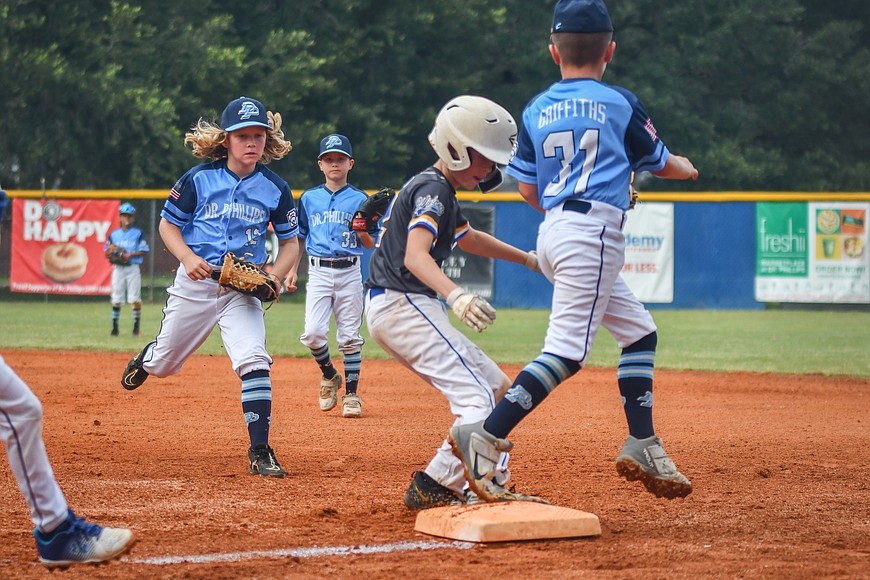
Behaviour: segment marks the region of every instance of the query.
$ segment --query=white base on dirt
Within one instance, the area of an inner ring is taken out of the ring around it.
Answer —
[[[524,501],[513,502],[485,503],[463,506],[452,506],[422,510],[416,518],[415,531],[431,535],[455,540],[481,543],[582,537],[602,535],[598,517],[592,513],[556,506]]]

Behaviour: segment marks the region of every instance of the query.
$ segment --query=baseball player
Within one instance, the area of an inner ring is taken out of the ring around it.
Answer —
[[[132,305],[133,336],[140,336],[141,300],[141,276],[140,265],[143,261],[143,256],[150,251],[142,230],[133,226],[136,211],[134,206],[128,202],[120,205],[120,227],[110,233],[105,245],[105,256],[113,264],[111,290],[112,318],[111,336],[118,336],[121,305],[125,300]]]
[[[456,243],[466,252],[523,264],[535,271],[538,263],[533,253],[525,252],[474,228],[466,221],[456,197],[457,189],[471,190],[498,172],[497,164],[507,164],[516,145],[516,122],[504,108],[483,97],[463,95],[450,100],[440,111],[428,139],[438,156],[436,163],[410,179],[396,196],[382,220],[379,235],[370,263],[365,312],[369,333],[384,350],[446,396],[457,425],[478,422],[488,415],[511,381],[483,351],[450,323],[441,295],[461,321],[480,332],[495,319],[495,310],[482,298],[461,289],[440,270]],[[452,455],[450,446],[445,439],[425,470],[415,472],[404,499],[408,509],[421,509],[465,501],[462,463]],[[502,487],[509,478],[506,453],[499,458],[497,478]],[[501,492],[513,499],[538,499],[501,488]]]
[[[69,507],[56,479],[46,451],[42,434],[43,410],[40,401],[27,385],[0,356],[0,432],[6,451],[9,464],[21,492],[29,508],[39,560],[47,567],[65,567],[75,563],[96,563],[113,559],[129,551],[135,542],[133,531],[123,528],[109,528],[85,521],[86,517],[77,517]],[[0,189],[0,223],[5,209],[5,193]]]
[[[342,384],[342,377],[333,366],[329,352],[328,337],[331,315],[335,317],[338,348],[343,354],[345,393],[342,398],[342,417],[353,418],[362,416],[361,401],[357,391],[361,364],[361,351],[364,341],[359,332],[363,310],[363,288],[360,263],[363,247],[372,248],[375,240],[366,232],[356,232],[351,229],[351,221],[356,211],[367,197],[365,193],[347,182],[348,174],[354,165],[351,142],[345,135],[331,134],[322,139],[317,163],[325,178],[325,183],[305,191],[299,200],[299,237],[303,238],[309,262],[306,302],[305,329],[299,340],[309,348],[321,371],[319,403],[321,411],[329,411],[337,405],[337,392]]]
[[[693,490],[690,481],[678,471],[654,432],[652,418],[652,384],[657,332],[651,315],[635,297],[619,275],[624,262],[624,227],[631,171],[649,171],[662,178],[696,179],[699,173],[688,159],[670,153],[658,136],[655,127],[636,96],[624,88],[604,84],[600,80],[615,51],[610,17],[602,0],[559,0],[555,6],[550,48],[552,58],[560,68],[563,79],[533,99],[524,110],[518,150],[506,171],[518,180],[521,196],[546,215],[538,234],[537,249],[542,271],[554,285],[552,309],[542,354],[524,368],[491,414],[483,419],[451,429],[451,443],[464,464],[472,488],[483,500],[494,501],[489,472],[501,454],[512,447],[504,437],[560,384],[583,368],[600,325],[612,333],[622,351],[618,366],[618,385],[630,433],[617,459],[617,472],[630,481],[639,479],[656,497],[684,497]]]
[[[290,292],[295,290],[295,269],[298,253],[296,208],[287,182],[263,165],[286,155],[292,148],[281,130],[281,114],[271,114],[259,100],[241,97],[230,102],[223,111],[219,126],[201,119],[185,137],[185,143],[192,144],[194,156],[213,160],[188,170],[173,187],[161,213],[159,232],[167,248],[180,262],[174,282],[170,287],[159,334],[128,363],[122,377],[122,386],[129,390],[137,389],[150,375],[164,377],[180,372],[187,358],[205,341],[217,324],[234,371],[240,379],[242,408],[250,439],[249,472],[263,476],[284,477],[285,473],[268,443],[272,401],[270,371],[272,360],[265,347],[265,329],[262,303],[254,297],[233,291],[218,292],[218,284],[212,277],[227,251],[259,264],[266,263],[266,234],[270,222],[280,243],[272,271]]]

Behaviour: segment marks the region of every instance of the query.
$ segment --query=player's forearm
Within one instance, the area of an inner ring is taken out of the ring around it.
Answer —
[[[696,180],[698,177],[698,171],[688,158],[671,154],[662,170],[652,173],[660,178],[684,180],[689,179]]]
[[[375,244],[373,236],[363,231],[361,232],[357,232],[358,237],[362,245],[366,249],[371,249]]]
[[[454,282],[443,273],[441,269],[428,253],[423,254],[406,254],[404,266],[416,277],[434,291],[443,297],[447,297],[457,286]]]
[[[283,280],[291,271],[295,272],[298,267],[301,256],[299,238],[295,237],[280,242],[278,252],[272,268],[272,273],[279,278]]]
[[[528,257],[528,253],[502,241],[487,233],[478,230],[470,229],[468,233],[459,242],[459,247],[464,251],[485,257],[499,259],[521,264],[525,264]]]

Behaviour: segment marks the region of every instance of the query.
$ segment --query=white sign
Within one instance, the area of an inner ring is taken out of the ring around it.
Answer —
[[[624,229],[625,243],[625,262],[621,275],[637,298],[643,303],[672,303],[674,299],[674,203],[641,203],[627,213],[627,221]]]

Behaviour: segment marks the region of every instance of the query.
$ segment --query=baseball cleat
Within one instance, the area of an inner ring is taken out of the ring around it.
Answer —
[[[342,377],[340,374],[336,374],[332,379],[326,379],[323,375],[321,378],[321,384],[319,404],[322,411],[328,411],[334,408],[337,403],[337,391],[342,385]]]
[[[342,416],[346,418],[356,418],[360,417],[362,413],[361,408],[361,401],[357,393],[346,393],[342,399]]]
[[[462,499],[450,489],[440,484],[423,471],[415,471],[411,482],[404,495],[404,503],[409,510],[419,510],[454,505],[464,505],[467,500]]]
[[[252,474],[258,474],[263,476],[283,478],[286,474],[277,461],[274,451],[270,446],[259,446],[256,448],[249,448],[248,453],[250,465],[249,472]]]
[[[488,502],[517,501],[531,501],[539,503],[549,503],[538,496],[519,493],[514,490],[509,490],[494,481],[501,453],[511,451],[512,445],[508,440],[497,438],[483,429],[483,421],[475,423],[451,427],[448,439],[454,455],[462,461],[466,478],[472,491],[482,500]]]
[[[122,387],[128,390],[134,390],[143,384],[149,375],[147,372],[142,369],[144,355],[149,347],[157,342],[153,341],[147,345],[134,357],[129,361],[123,373],[121,381]]]
[[[77,518],[71,509],[69,510],[67,520],[52,532],[45,534],[37,530],[33,532],[40,562],[49,568],[66,568],[73,564],[80,563],[96,564],[113,559],[127,552],[135,542],[132,531],[125,528],[112,528],[86,522],[84,517]]]
[[[671,499],[686,497],[692,492],[692,484],[685,476],[678,471],[673,461],[663,449],[661,439],[654,436],[639,440],[629,435],[616,461],[617,472],[628,481],[641,481],[646,488],[657,497]]]

